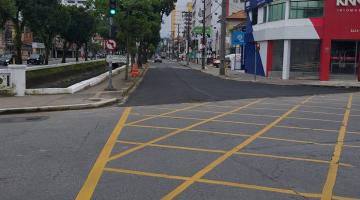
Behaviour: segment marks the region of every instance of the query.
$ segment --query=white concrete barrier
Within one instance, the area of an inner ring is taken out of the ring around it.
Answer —
[[[109,72],[105,72],[105,73],[87,80],[82,81],[66,88],[48,88],[30,89],[26,89],[26,94],[33,95],[38,95],[43,94],[41,95],[48,94],[72,94],[80,91],[86,88],[96,85],[100,83],[108,78]],[[119,73],[123,70],[125,69],[125,65],[123,66],[113,70],[112,73],[115,74]]]
[[[17,96],[23,96],[25,95],[26,85],[26,65],[9,65],[7,69],[0,69],[0,87],[4,89],[12,91],[10,93],[14,94]]]

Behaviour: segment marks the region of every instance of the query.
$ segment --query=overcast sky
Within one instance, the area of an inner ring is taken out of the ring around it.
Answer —
[[[164,23],[162,25],[161,33],[161,37],[168,37],[170,36],[171,26],[171,16],[167,17],[164,17]],[[182,7],[186,7],[186,3],[192,0],[178,0],[177,5],[178,6]]]

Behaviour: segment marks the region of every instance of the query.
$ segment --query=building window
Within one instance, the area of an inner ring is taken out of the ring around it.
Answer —
[[[258,24],[258,9],[257,8],[253,10],[252,11],[252,24],[254,25]]]
[[[265,5],[263,8],[263,23],[266,23],[267,21],[267,8]]]
[[[290,19],[303,18],[318,17],[322,17],[323,15],[323,9],[324,5],[323,0],[291,0],[290,5]]]
[[[285,19],[285,12],[286,4],[285,0],[274,0],[274,2],[269,5],[269,16],[268,21],[276,21]]]
[[[320,58],[320,40],[291,40],[291,63],[290,70],[293,72],[318,72],[319,70]]]
[[[282,71],[283,66],[283,62],[284,46],[284,40],[274,40],[273,43],[273,58],[272,67],[272,71]]]

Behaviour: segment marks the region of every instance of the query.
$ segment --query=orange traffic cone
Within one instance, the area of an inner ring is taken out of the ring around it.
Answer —
[[[137,64],[133,64],[132,67],[131,72],[131,76],[134,78],[139,76],[140,74],[140,72]]]

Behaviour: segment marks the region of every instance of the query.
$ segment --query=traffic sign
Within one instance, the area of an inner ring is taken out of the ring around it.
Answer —
[[[127,61],[127,57],[123,55],[107,55],[106,60],[109,63],[126,63]]]
[[[117,44],[115,40],[113,40],[109,39],[111,40],[106,40],[105,45],[108,50],[115,50],[117,48]]]
[[[232,33],[232,40],[231,42],[232,46],[243,45],[245,44],[245,32],[239,31],[235,31],[233,32]]]

